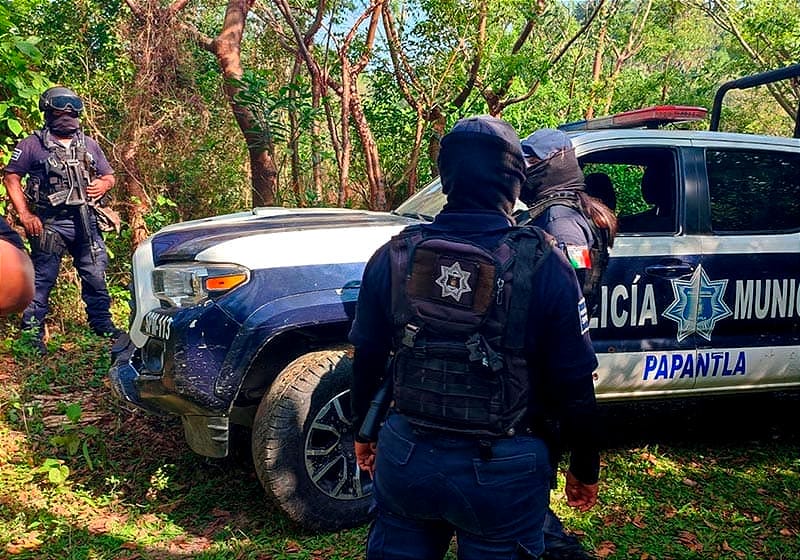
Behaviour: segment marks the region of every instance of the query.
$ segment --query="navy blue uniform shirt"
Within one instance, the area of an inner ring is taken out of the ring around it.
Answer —
[[[19,142],[12,154],[11,158],[4,171],[8,173],[12,173],[22,176],[29,175],[33,177],[37,177],[42,185],[48,184],[44,172],[44,167],[36,164],[47,159],[50,155],[50,151],[44,146],[38,136],[31,134]],[[88,136],[84,135],[86,151],[94,158],[96,174],[98,177],[106,175],[113,174],[113,170],[102,150],[95,140]]]
[[[555,237],[559,244],[587,247],[591,248],[594,243],[594,237],[590,226],[585,217],[576,209],[563,205],[558,204],[550,206],[531,223],[543,229]]]
[[[575,445],[572,456],[573,472],[582,482],[595,483],[599,466],[593,442],[585,446],[582,432],[587,416],[592,417],[596,410],[592,374],[597,365],[588,330],[588,322],[581,292],[574,272],[561,251],[553,250],[547,256],[535,276],[528,324],[526,330],[526,349],[533,379],[542,381],[552,389],[549,399],[564,423],[564,430]],[[379,384],[386,361],[392,349],[393,325],[391,315],[391,269],[388,244],[379,248],[366,265],[360,290],[355,319],[349,339],[356,348],[352,401],[356,422],[360,422]],[[432,233],[450,234],[493,249],[512,226],[507,216],[498,212],[486,211],[452,212],[443,211],[425,228]]]

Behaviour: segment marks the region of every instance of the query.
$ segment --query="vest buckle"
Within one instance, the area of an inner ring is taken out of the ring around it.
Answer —
[[[409,323],[405,325],[404,332],[401,342],[404,345],[410,348],[414,348],[416,339],[421,327]]]

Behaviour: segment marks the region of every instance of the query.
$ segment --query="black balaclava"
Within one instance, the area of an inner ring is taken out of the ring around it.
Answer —
[[[529,163],[525,171],[526,178],[520,196],[523,202],[530,204],[535,201],[558,192],[571,191],[585,191],[584,176],[575,155],[575,151],[568,136],[561,131],[552,129],[540,129],[532,134],[522,141],[522,149]]]
[[[46,126],[50,129],[52,133],[59,137],[67,138],[72,136],[79,128],[79,119],[76,113],[70,112],[57,115],[51,110],[45,110],[45,118]]]
[[[443,193],[448,197],[443,211],[483,210],[499,211],[511,216],[514,205],[519,195],[524,176],[525,165],[518,135],[510,124],[494,117],[483,115],[459,120],[448,134],[442,138],[438,161]]]

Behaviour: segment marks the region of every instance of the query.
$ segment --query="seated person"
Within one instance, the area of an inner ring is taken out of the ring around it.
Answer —
[[[611,180],[607,174],[600,172],[596,172],[585,175],[585,188],[587,193],[591,196],[600,200],[612,211],[616,211],[616,194]]]
[[[633,233],[642,232],[675,232],[675,218],[673,208],[673,198],[675,190],[674,174],[671,168],[659,165],[649,165],[645,170],[641,182],[641,193],[644,201],[653,206],[646,211],[631,215],[620,216],[618,222],[620,231]]]

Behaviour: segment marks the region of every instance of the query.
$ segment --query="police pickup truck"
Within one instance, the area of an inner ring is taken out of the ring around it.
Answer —
[[[313,530],[335,530],[365,521],[372,483],[356,467],[352,446],[355,427],[348,419],[350,351],[346,343],[364,265],[374,250],[407,225],[430,219],[442,208],[444,198],[437,180],[390,213],[340,209],[265,208],[167,226],[141,244],[133,256],[132,315],[127,348],[118,348],[110,374],[115,395],[151,412],[179,415],[190,448],[207,457],[225,457],[231,449],[233,428],[249,429],[255,469],[266,492],[291,518]],[[596,372],[596,394],[601,401],[693,396],[800,388],[800,138],[800,124],[791,138],[716,132],[723,89],[711,113],[711,131],[653,129],[654,124],[704,118],[704,109],[677,106],[657,107],[566,125],[587,176],[611,182],[623,208],[641,208],[643,212],[620,216],[620,228],[590,327],[600,364]],[[744,88],[800,74],[800,65],[727,83],[722,89]]]

